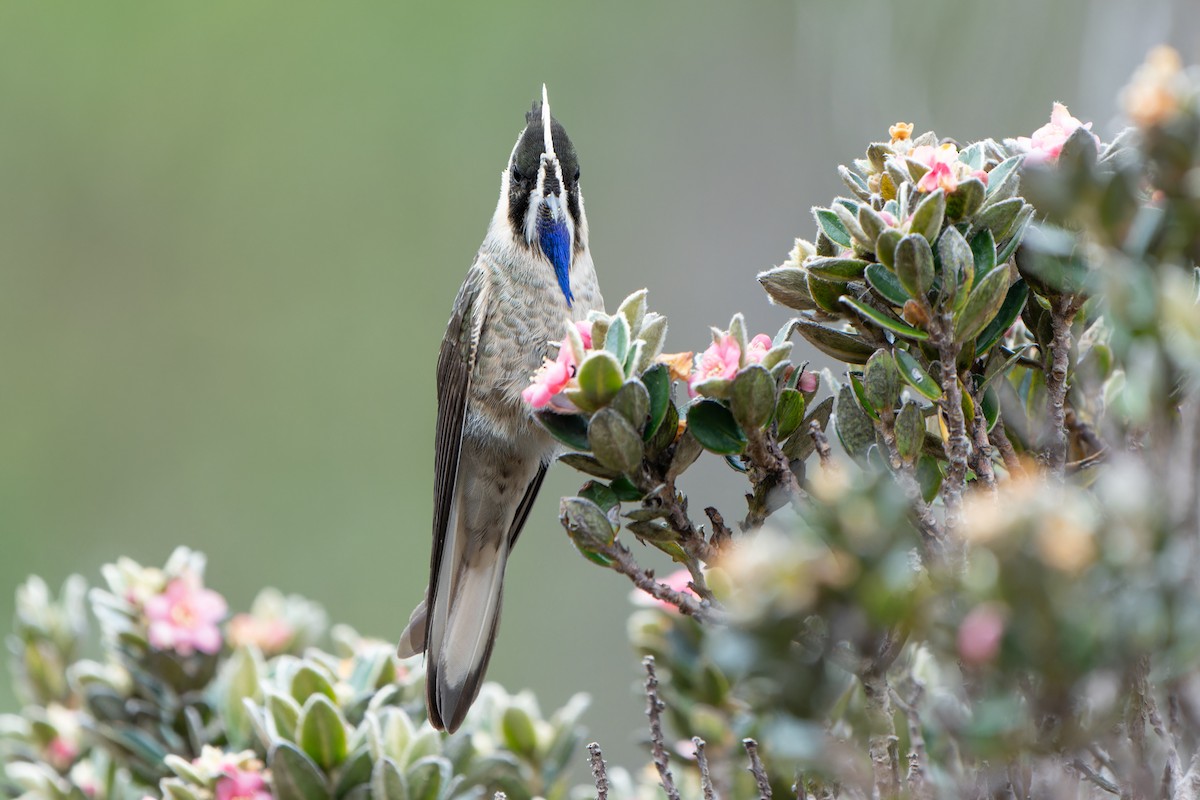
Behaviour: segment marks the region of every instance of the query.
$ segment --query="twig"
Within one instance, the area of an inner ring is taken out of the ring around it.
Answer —
[[[1067,452],[1067,434],[1065,412],[1065,403],[1071,344],[1071,329],[1077,310],[1073,297],[1065,296],[1052,305],[1050,318],[1051,322],[1052,338],[1050,347],[1051,363],[1046,379],[1050,421],[1050,442],[1044,457],[1052,475],[1059,480],[1063,479]]]
[[[1068,765],[1074,770],[1086,779],[1104,791],[1116,795],[1120,796],[1120,790],[1117,785],[1100,775],[1078,757]]]
[[[761,428],[748,431],[748,444],[745,452],[749,467],[747,473],[753,488],[752,494],[748,495],[748,512],[742,526],[745,531],[760,527],[768,516],[776,510],[797,500],[802,493],[795,475],[791,469],[789,461],[783,454],[776,442]]]
[[[973,466],[978,477],[985,488],[995,491],[996,483],[992,462],[992,448],[989,436],[986,417],[982,409],[982,396],[976,400],[976,410],[973,434]]]
[[[831,448],[817,420],[815,420],[810,424],[809,433],[814,442],[815,448],[818,455],[820,463],[823,469],[827,469],[831,468]]]
[[[697,736],[693,736],[692,741],[695,747],[695,753],[700,773],[700,777],[704,800],[716,800],[717,795],[711,779],[707,757],[705,753],[705,743],[703,739]]]
[[[946,422],[948,438],[945,444],[945,453],[950,466],[943,487],[943,497],[946,509],[946,533],[952,537],[957,533],[961,514],[962,496],[965,489],[970,441],[967,435],[957,368],[957,360],[961,345],[953,341],[953,319],[947,312],[942,317],[932,341],[938,351],[940,369],[939,380],[943,393],[939,403]]]
[[[647,656],[642,660],[646,671],[645,691],[647,699],[647,714],[649,721],[653,761],[660,777],[660,782],[669,800],[680,800],[679,792],[675,786],[673,776],[669,767],[669,761],[661,723],[661,713],[665,706],[657,694],[658,682],[654,666],[655,661],[653,656]]]
[[[748,769],[755,778],[761,800],[770,800],[772,793],[768,778],[764,767],[758,753],[758,744],[753,738],[744,738],[743,744],[749,758],[750,764]]]
[[[597,792],[597,800],[607,800],[609,787],[606,771],[606,766],[601,749],[598,743],[594,742],[587,746],[593,779]]]
[[[1005,430],[1003,417],[999,416],[995,425],[988,436],[999,452],[1010,475],[1014,477],[1024,477],[1025,471]]]
[[[894,421],[894,412],[886,407],[880,411],[880,419],[874,423],[887,452],[886,457],[900,487],[908,498],[926,549],[932,554],[939,556],[944,552],[944,534],[938,521],[925,501],[916,477],[913,463],[902,458],[899,453],[896,440]]]
[[[710,544],[716,551],[720,552],[732,542],[732,532],[727,525],[719,511],[714,507],[710,506],[705,508],[705,513],[709,520],[712,526],[712,533],[710,537]]]
[[[925,765],[928,760],[927,752],[919,713],[917,709],[924,691],[924,686],[913,678],[913,688],[911,701],[905,701],[893,687],[891,694],[893,700],[905,716],[909,739],[908,768],[905,779],[910,793],[913,797],[922,800],[930,796],[925,781]]]
[[[699,599],[691,594],[673,590],[668,586],[655,580],[653,571],[642,568],[637,564],[628,548],[618,541],[597,551],[611,560],[610,568],[629,577],[636,587],[646,592],[655,598],[675,606],[684,614],[706,623],[717,623],[721,621],[722,615],[707,601]]]

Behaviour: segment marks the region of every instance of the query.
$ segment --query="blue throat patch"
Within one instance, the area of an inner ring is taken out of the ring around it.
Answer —
[[[570,235],[565,223],[542,217],[538,219],[538,233],[541,249],[553,266],[559,284],[570,309],[574,300],[569,281],[570,251]]]

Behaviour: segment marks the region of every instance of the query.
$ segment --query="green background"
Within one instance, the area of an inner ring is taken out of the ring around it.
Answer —
[[[542,81],[580,153],[595,261],[611,308],[630,291],[647,286],[652,306],[672,319],[668,350],[695,350],[738,309],[747,312],[752,332],[773,331],[786,319],[758,290],[754,272],[783,260],[795,236],[813,236],[808,208],[842,192],[834,170],[901,119],[958,139],[1029,134],[1061,99],[1105,136],[1119,126],[1115,94],[1151,43],[1172,41],[1195,60],[1200,16],[1188,0],[1141,2],[913,0],[902,4],[856,2],[452,4],[246,2],[73,4],[4,2],[0,15],[0,618],[11,618],[14,586],[31,571],[57,584],[74,571],[96,581],[98,566],[122,554],[157,565],[180,543],[209,554],[209,583],[243,608],[262,584],[304,594],[364,632],[394,639],[423,592],[428,562],[435,358],[451,302],[495,207],[500,172]],[[509,568],[504,623],[489,676],[511,689],[534,688],[548,710],[581,688],[598,698],[585,720],[613,761],[632,764],[643,723],[637,664],[624,639],[629,584],[579,558],[556,523],[557,498],[579,485],[575,474],[554,469]],[[719,463],[703,463],[686,485],[696,509],[715,501],[735,520],[742,490]],[[16,703],[3,680],[0,711]]]

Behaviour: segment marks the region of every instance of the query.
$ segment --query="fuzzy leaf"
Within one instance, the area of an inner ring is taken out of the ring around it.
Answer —
[[[324,776],[314,762],[294,745],[288,742],[277,742],[272,749],[268,759],[272,775],[272,786],[274,797],[278,800],[328,800],[331,796]]]
[[[985,276],[972,291],[961,313],[956,316],[954,336],[957,342],[966,342],[972,339],[996,317],[1006,297],[1009,287],[1009,276],[1007,270],[997,269]]]
[[[559,520],[577,548],[584,552],[602,550],[612,545],[615,537],[614,527],[603,510],[595,503],[583,497],[567,497],[560,500]]]
[[[845,248],[850,248],[852,244],[851,236],[833,210],[826,208],[814,208],[813,212],[818,226],[829,240]]]
[[[306,702],[300,716],[298,724],[298,742],[303,750],[313,761],[326,770],[334,768],[344,760],[347,754],[347,740],[345,722],[340,712],[328,698],[320,694],[313,694]]]
[[[829,281],[809,272],[807,276],[807,282],[809,293],[819,309],[835,314],[839,313],[838,299],[847,289],[847,282],[841,282]]]
[[[868,361],[864,369],[863,380],[864,394],[867,400],[875,409],[894,408],[899,399],[902,383],[892,356],[885,350],[878,350]]]
[[[849,258],[818,258],[811,259],[804,264],[809,273],[825,280],[844,283],[862,277],[868,262],[862,260]]]
[[[800,268],[784,266],[765,271],[758,274],[757,278],[773,302],[795,310],[814,310],[819,308],[809,292],[806,271]]]
[[[924,440],[925,430],[924,419],[920,409],[916,403],[910,401],[905,403],[895,421],[896,448],[901,458],[910,463],[920,454]]]
[[[955,191],[947,197],[945,217],[951,221],[958,221],[970,218],[981,208],[985,197],[985,188],[983,182],[976,178],[970,178],[959,183]]]
[[[407,782],[394,761],[387,757],[376,762],[371,777],[371,800],[409,800],[410,796],[408,792]]]
[[[624,382],[625,378],[620,360],[608,351],[594,351],[581,365],[578,372],[578,379],[581,395],[590,408],[583,408],[586,412],[604,407],[620,389]],[[610,328],[607,341],[614,338],[613,330],[622,328],[626,324],[623,317],[617,317]],[[620,334],[616,334],[616,339],[620,340]]]
[[[611,402],[609,407],[620,413],[634,428],[640,432],[646,423],[649,412],[650,397],[647,388],[638,380],[634,379],[626,382],[617,393]]]
[[[761,366],[750,366],[738,373],[732,383],[730,395],[730,407],[735,419],[743,429],[760,428],[769,421],[775,405],[775,383],[767,369]]]
[[[689,407],[687,417],[687,426],[690,433],[703,448],[717,454],[724,455],[738,454],[743,451],[747,442],[746,435],[739,427],[731,412],[723,404],[710,400],[701,400]]]
[[[864,457],[867,450],[875,441],[874,427],[871,419],[860,406],[850,385],[845,385],[839,392],[836,403],[835,428],[844,448],[848,454],[855,458]]]
[[[869,285],[877,294],[889,303],[895,306],[902,306],[911,298],[895,274],[879,263],[872,263],[865,269],[865,276]]]
[[[903,237],[901,232],[893,228],[888,228],[877,238],[875,252],[881,264],[890,269],[895,269],[895,253],[899,244]]]
[[[895,272],[900,282],[910,296],[917,298],[922,297],[928,292],[934,281],[934,264],[932,248],[924,236],[910,235],[902,238],[896,246],[895,257]]]
[[[938,253],[941,266],[942,289],[948,297],[959,299],[964,303],[974,281],[974,263],[970,247],[962,235],[956,228],[950,227],[943,234],[938,244]]]
[[[538,421],[555,439],[573,449],[580,451],[585,451],[590,449],[587,433],[587,420],[584,416],[577,414],[561,414],[553,412],[541,411],[534,414]]]
[[[1009,289],[1002,305],[994,318],[984,328],[980,333],[976,341],[975,351],[976,357],[981,356],[994,346],[1019,317],[1028,297],[1028,287],[1024,280],[1018,279]]]
[[[588,427],[588,439],[593,453],[602,464],[625,474],[633,474],[640,468],[643,455],[643,442],[637,431],[620,412],[611,407],[602,409],[593,415]]]
[[[911,233],[921,235],[930,243],[935,241],[942,227],[946,209],[946,201],[945,194],[940,188],[927,195],[917,206],[913,212],[910,228]]]
[[[926,399],[937,400],[942,396],[942,390],[938,384],[922,367],[913,355],[902,349],[896,348],[893,352],[899,376]]]
[[[844,294],[840,299],[843,304],[851,308],[865,319],[899,336],[916,340],[925,340],[929,338],[929,334],[862,303]]]
[[[803,395],[795,389],[786,388],[780,391],[775,414],[775,418],[777,429],[777,435],[780,440],[785,439],[798,429],[802,421],[805,408],[805,401]]]
[[[809,342],[822,352],[831,357],[850,364],[863,364],[876,350],[858,336],[835,330],[806,319],[796,319],[794,328]]]

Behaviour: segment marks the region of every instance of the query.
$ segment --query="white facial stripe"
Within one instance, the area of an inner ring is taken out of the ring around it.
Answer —
[[[543,83],[542,92],[543,101],[542,106],[542,122],[544,141],[544,147],[546,155],[556,160],[556,155],[553,146],[551,127],[551,117],[547,89]]]

